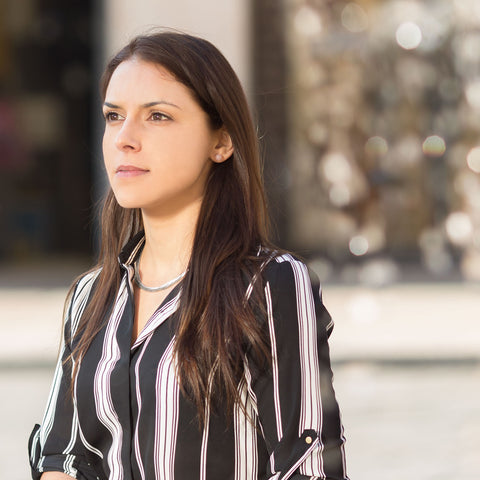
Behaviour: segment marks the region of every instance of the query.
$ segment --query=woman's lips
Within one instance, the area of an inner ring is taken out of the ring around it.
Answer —
[[[134,177],[142,175],[148,173],[148,170],[140,168],[135,166],[127,165],[120,165],[116,170],[116,176],[119,177]]]

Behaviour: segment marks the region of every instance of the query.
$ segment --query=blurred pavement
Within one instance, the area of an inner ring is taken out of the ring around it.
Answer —
[[[359,286],[324,285],[323,299],[335,322],[335,326],[331,339],[332,359],[337,362],[361,361],[404,362],[431,362],[480,361],[480,284],[454,283],[448,284],[396,284],[378,289]],[[26,287],[2,285],[0,278],[0,302],[2,312],[0,318],[0,333],[4,344],[0,352],[0,365],[49,365],[55,360],[60,334],[63,306],[68,286]]]
[[[458,283],[445,284],[400,283],[378,289],[359,286],[324,285],[324,301],[335,321],[335,328],[331,338],[331,349],[337,394],[342,409],[347,439],[347,461],[351,480],[396,480],[405,477],[426,480],[478,480],[480,466],[480,284]],[[69,282],[85,267],[79,264],[63,264],[44,280],[44,269],[32,270],[28,273],[4,269],[0,270],[0,333],[2,341],[0,352],[0,387],[3,394],[0,412],[1,444],[0,479],[19,480],[29,479],[26,452],[27,436],[34,422],[40,422],[53,371],[53,366],[58,348],[63,304]]]

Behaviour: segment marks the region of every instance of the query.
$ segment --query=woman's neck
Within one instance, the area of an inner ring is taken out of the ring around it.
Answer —
[[[184,271],[187,267],[190,258],[198,215],[198,209],[190,209],[173,216],[165,217],[154,217],[142,212],[145,235],[145,245],[142,252],[140,265],[143,280],[149,284],[158,284],[169,280]]]

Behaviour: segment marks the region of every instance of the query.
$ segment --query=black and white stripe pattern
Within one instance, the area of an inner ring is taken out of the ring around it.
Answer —
[[[131,335],[134,309],[129,271],[141,245],[138,241],[123,256],[124,276],[106,325],[97,335],[79,367],[74,383],[73,402],[69,397],[71,369],[63,363],[71,351],[71,335],[78,326],[78,321],[88,302],[98,271],[87,275],[76,286],[65,323],[65,338],[42,424],[32,437],[30,456],[34,478],[38,479],[43,471],[62,471],[75,478],[81,475],[88,480],[167,480],[231,478],[235,480],[312,478],[346,480],[343,430],[333,388],[327,341],[333,324],[321,301],[319,286],[312,283],[307,267],[290,255],[277,256],[265,266],[262,277],[265,299],[265,318],[259,318],[270,337],[271,361],[268,372],[254,367],[253,360],[246,355],[243,376],[237,388],[245,409],[236,406],[228,423],[223,412],[205,411],[205,428],[199,430],[195,407],[183,396],[177,380],[174,354],[176,314],[181,293],[180,287],[175,288],[151,318],[132,346]]]
[[[102,354],[95,373],[93,384],[95,398],[96,412],[96,417],[108,430],[112,438],[112,442],[107,455],[108,466],[113,478],[120,480],[124,479],[124,472],[122,464],[121,452],[123,440],[123,429],[121,421],[113,403],[111,377],[114,369],[121,356],[120,348],[116,336],[128,296],[124,278],[120,288],[119,293],[116,300],[113,311],[107,326],[102,347]]]

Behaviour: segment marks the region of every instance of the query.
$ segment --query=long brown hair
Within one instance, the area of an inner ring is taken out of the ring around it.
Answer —
[[[208,117],[213,128],[225,127],[233,141],[234,153],[224,163],[213,163],[206,185],[196,230],[188,272],[183,281],[175,348],[180,383],[183,390],[195,403],[200,421],[204,420],[205,408],[223,403],[231,413],[232,404],[239,402],[238,383],[243,371],[243,359],[248,348],[260,362],[268,357],[268,349],[262,326],[253,313],[260,303],[245,302],[246,287],[264,260],[265,254],[258,254],[260,246],[272,248],[268,238],[268,222],[262,178],[257,136],[245,95],[236,74],[220,51],[206,40],[180,33],[167,31],[136,37],[113,57],[106,68],[101,81],[101,92],[104,99],[111,75],[121,63],[133,57],[162,66],[172,73],[175,78],[189,88]],[[102,235],[101,248],[97,268],[101,268],[94,293],[80,321],[73,357],[78,361],[84,355],[94,336],[103,326],[121,280],[117,258],[122,247],[142,229],[141,210],[120,208],[110,188],[105,199],[101,221]]]

